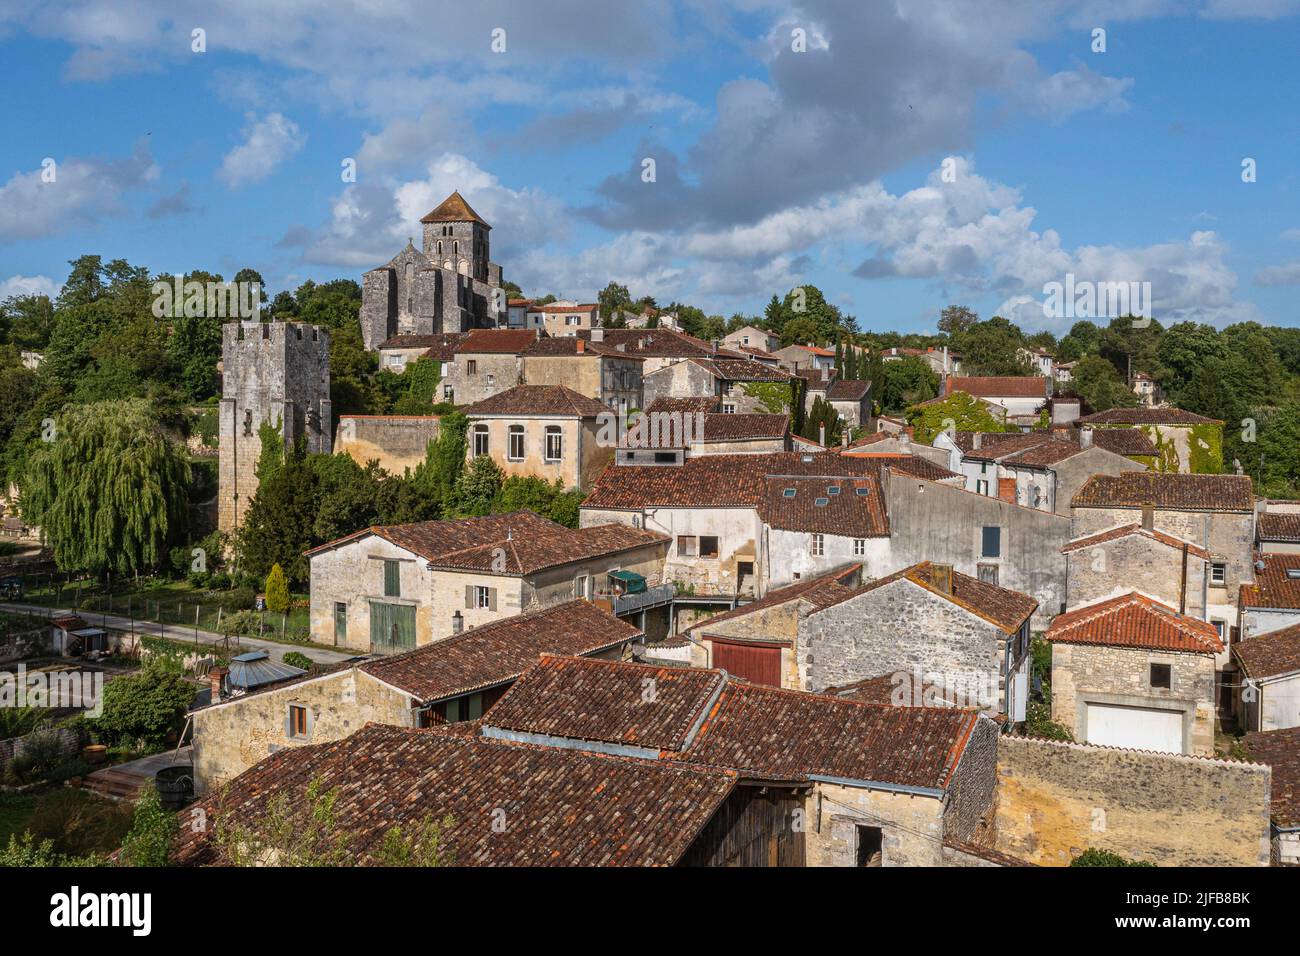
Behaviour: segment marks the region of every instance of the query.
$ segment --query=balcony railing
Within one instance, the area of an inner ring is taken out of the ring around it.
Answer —
[[[611,596],[614,615],[621,615],[652,607],[670,604],[675,594],[675,589],[673,583],[667,583],[656,586],[649,587],[642,593]]]

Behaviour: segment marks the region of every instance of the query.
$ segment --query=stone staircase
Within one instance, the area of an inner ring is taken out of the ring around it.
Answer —
[[[123,771],[115,767],[110,767],[92,773],[82,779],[81,787],[113,800],[124,801],[134,801],[138,796],[141,789],[149,782],[149,778],[145,778],[133,773]]]

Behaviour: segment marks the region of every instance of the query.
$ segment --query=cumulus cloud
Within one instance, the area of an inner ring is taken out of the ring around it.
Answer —
[[[1275,286],[1300,285],[1300,260],[1284,264],[1265,267],[1256,272],[1254,279],[1256,284],[1264,286]]]
[[[130,156],[113,159],[89,158],[70,158],[26,172],[17,173],[0,188],[0,243],[45,237],[75,228],[92,226],[104,219],[126,214],[124,196],[157,180],[160,172],[147,145],[141,142]]]
[[[61,285],[45,275],[26,276],[20,275],[15,275],[0,281],[0,302],[12,296],[44,295],[51,298],[56,297]]]
[[[260,120],[250,113],[244,131],[245,141],[225,154],[216,177],[230,188],[235,189],[265,180],[279,165],[301,149],[307,138],[296,123],[279,113],[272,113]]]

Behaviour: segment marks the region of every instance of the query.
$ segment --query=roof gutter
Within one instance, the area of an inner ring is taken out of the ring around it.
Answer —
[[[863,789],[869,789],[942,799],[947,791],[941,788],[912,786],[885,782],[818,774],[808,774],[808,779],[815,782],[832,784]]]
[[[660,749],[617,744],[542,734],[509,730],[492,726],[482,726],[482,736],[497,739],[566,749],[653,760],[659,760],[661,753]]]

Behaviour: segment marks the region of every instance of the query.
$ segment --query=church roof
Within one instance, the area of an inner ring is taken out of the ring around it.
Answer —
[[[491,227],[468,204],[457,190],[450,195],[439,206],[421,219],[422,223],[439,222],[464,222],[468,221],[477,222],[490,229]]]

